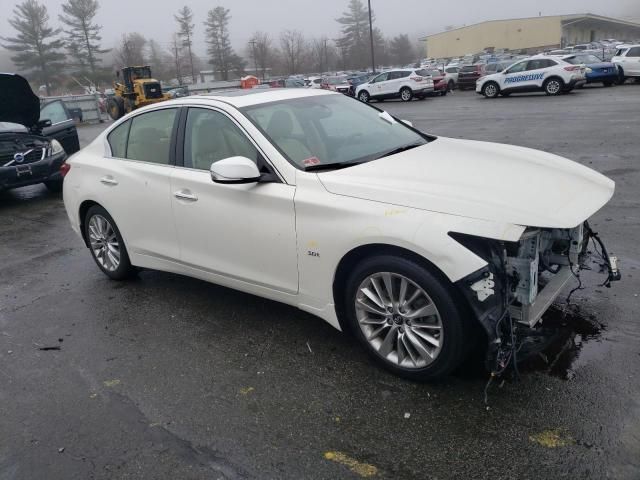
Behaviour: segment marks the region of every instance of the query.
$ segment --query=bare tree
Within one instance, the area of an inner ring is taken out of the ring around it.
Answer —
[[[314,69],[321,73],[329,70],[330,59],[332,59],[335,55],[334,47],[326,36],[322,36],[322,37],[314,39],[311,44],[311,52],[313,60],[313,69]]]
[[[181,49],[180,42],[178,34],[174,34],[173,37],[170,49],[174,68],[175,77],[178,83],[178,84],[182,84],[182,77],[181,70],[182,72],[181,57]]]
[[[299,72],[302,63],[306,52],[307,46],[303,33],[297,30],[285,30],[280,37],[280,41],[283,58],[287,72],[290,74],[294,74]]]
[[[278,52],[277,51],[269,34],[261,31],[256,31],[253,36],[252,39],[249,43],[250,47],[249,53],[254,62],[256,69],[256,75],[260,72],[263,80],[265,79],[266,71],[275,61]]]
[[[147,41],[142,35],[136,32],[123,35],[119,46],[116,50],[116,60],[122,67],[141,65],[145,65],[145,48]]]

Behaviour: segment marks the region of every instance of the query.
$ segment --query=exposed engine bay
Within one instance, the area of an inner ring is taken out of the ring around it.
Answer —
[[[610,256],[599,236],[585,222],[574,229],[554,229],[528,228],[517,242],[501,242],[452,233],[451,236],[488,262],[485,268],[457,283],[488,335],[487,364],[493,376],[502,374],[510,364],[516,365],[519,347],[519,330],[525,331],[536,326],[544,314],[572,279],[577,281],[577,287],[570,291],[567,302],[575,290],[582,289],[580,270],[592,268],[586,264],[591,258],[607,277],[602,285],[608,287],[612,281],[621,280],[616,257]]]

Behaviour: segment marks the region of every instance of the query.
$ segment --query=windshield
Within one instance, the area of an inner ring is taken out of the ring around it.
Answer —
[[[420,134],[394,119],[387,113],[352,98],[341,95],[321,95],[273,102],[246,107],[241,110],[285,157],[290,163],[301,169],[320,166],[324,164],[354,164],[374,160],[390,152],[410,146],[418,146],[426,144],[429,138]]]

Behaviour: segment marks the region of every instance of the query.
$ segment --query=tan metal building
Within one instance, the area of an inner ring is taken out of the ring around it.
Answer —
[[[421,39],[426,42],[427,57],[444,58],[456,57],[480,52],[487,49],[507,49],[511,51],[525,50],[530,53],[544,49],[560,48],[564,46],[611,38],[630,41],[640,39],[640,23],[600,16],[586,13],[582,14],[532,17],[527,18],[487,21],[427,36]]]

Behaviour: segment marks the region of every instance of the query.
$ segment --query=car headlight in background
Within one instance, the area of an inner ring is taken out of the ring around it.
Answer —
[[[55,139],[53,139],[50,144],[49,151],[49,156],[58,155],[56,154],[64,153],[65,151],[63,147],[59,141]]]

